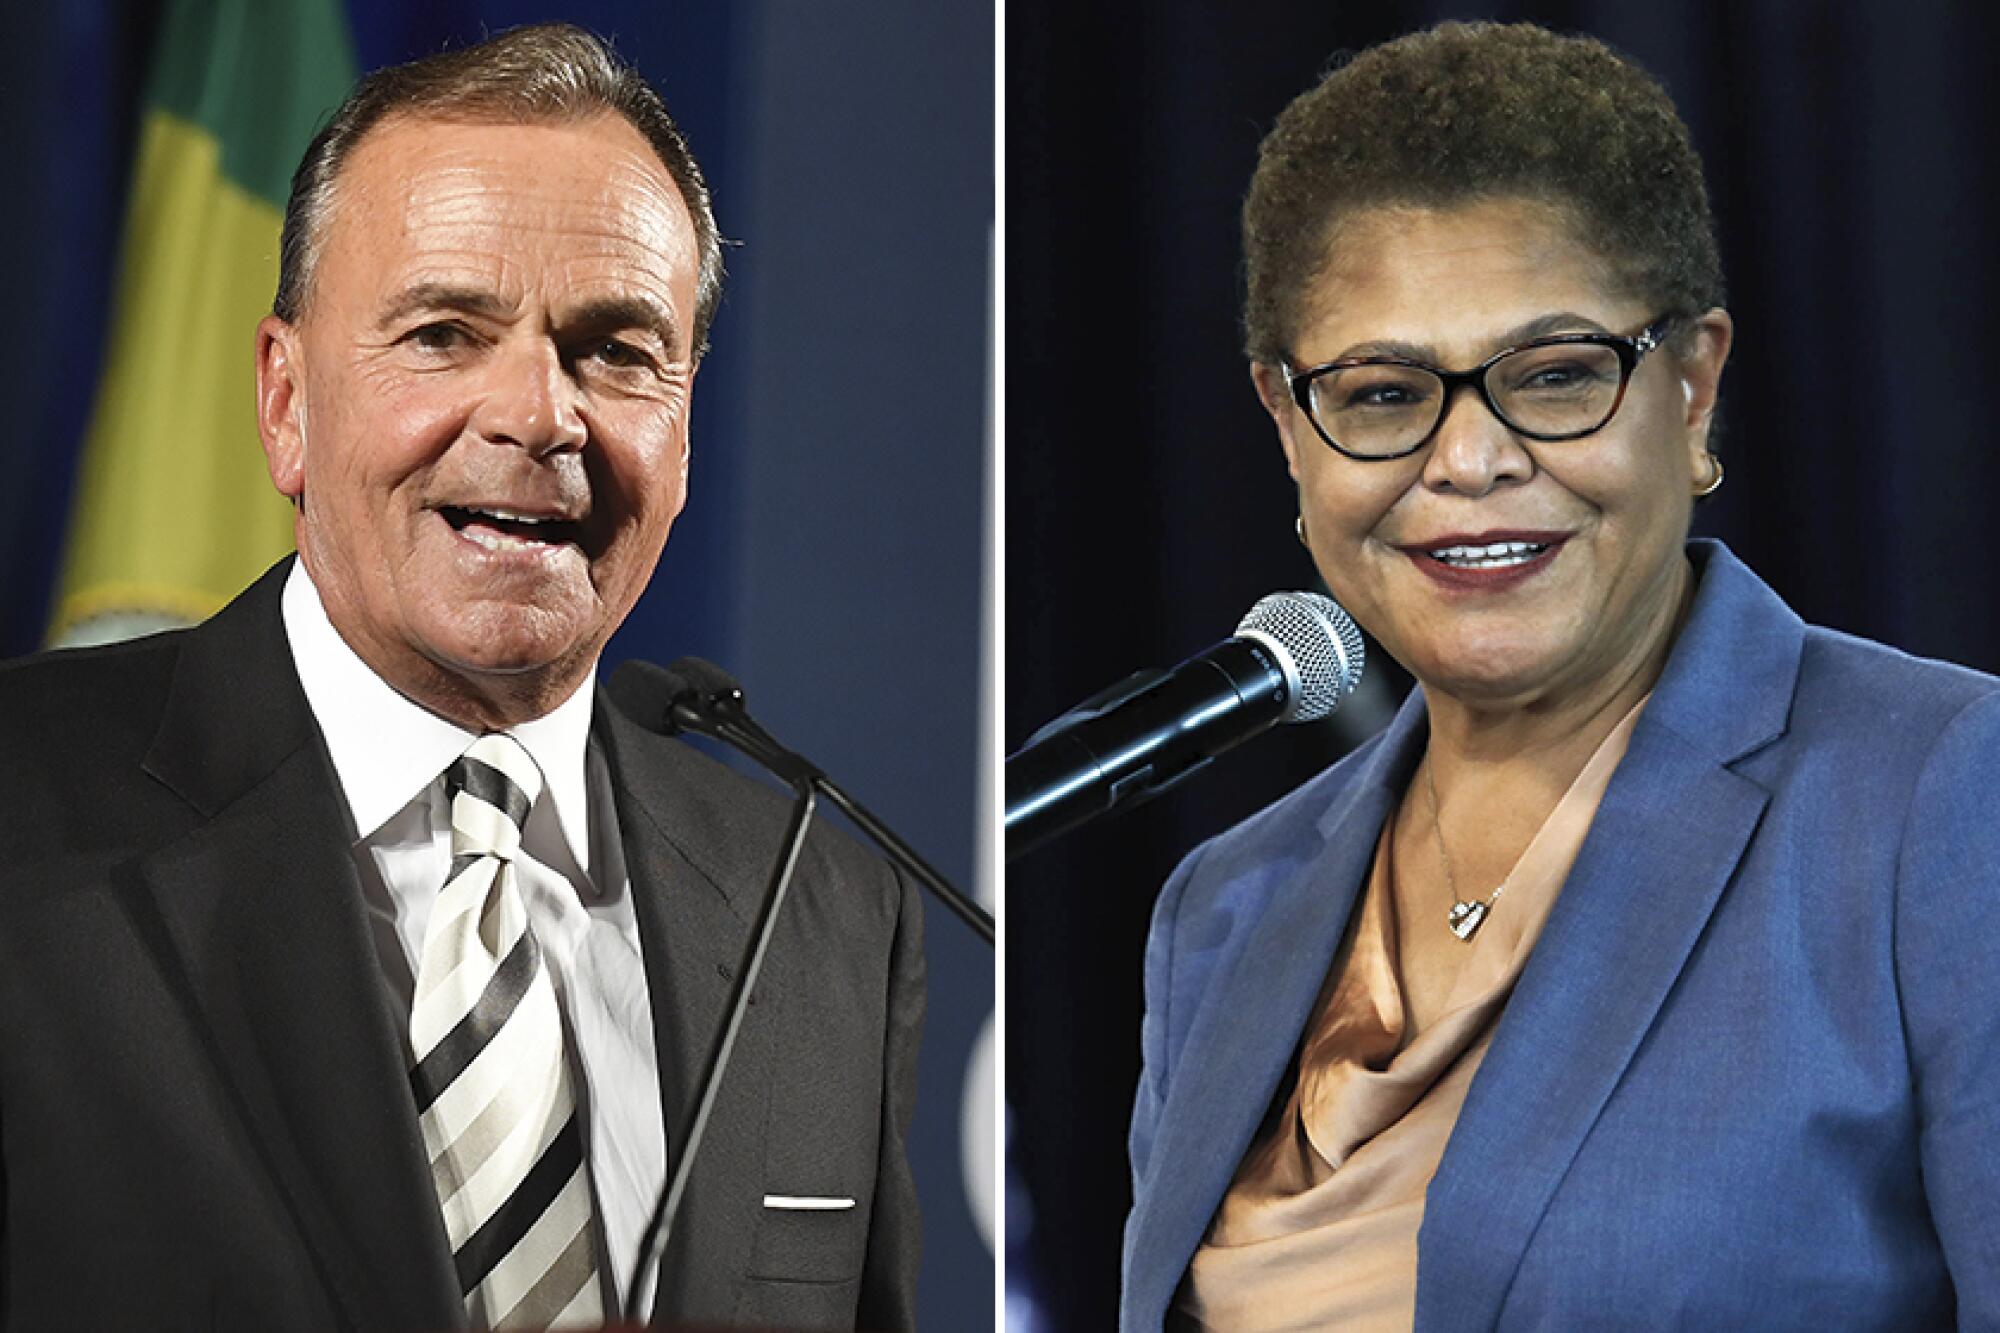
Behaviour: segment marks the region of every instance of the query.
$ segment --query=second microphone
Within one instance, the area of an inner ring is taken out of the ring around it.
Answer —
[[[1006,761],[1006,855],[1011,859],[1086,821],[1141,803],[1184,779],[1222,751],[1281,722],[1312,721],[1330,714],[1359,681],[1363,665],[1362,639],[1351,619],[1330,599],[1312,593],[1279,593],[1262,598],[1241,621],[1235,635],[1168,671],[1141,672],[1052,722]]]

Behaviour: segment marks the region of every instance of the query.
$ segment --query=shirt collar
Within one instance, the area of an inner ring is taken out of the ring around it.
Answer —
[[[360,658],[333,627],[301,559],[294,562],[283,591],[282,616],[292,656],[306,698],[325,740],[358,836],[366,840],[427,789],[478,737],[395,691]],[[585,761],[594,699],[590,676],[549,714],[508,729],[537,762],[568,848],[579,868],[588,873],[590,844]]]

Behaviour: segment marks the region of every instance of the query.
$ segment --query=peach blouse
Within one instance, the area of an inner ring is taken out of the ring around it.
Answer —
[[[1442,1017],[1405,1045],[1406,1025],[1391,884],[1395,874],[1390,827],[1385,824],[1359,910],[1308,1021],[1298,1057],[1299,1076],[1281,1110],[1248,1150],[1177,1293],[1169,1327],[1250,1333],[1290,1330],[1410,1330],[1414,1319],[1419,1233],[1427,1190],[1499,1017],[1583,841],[1644,704],[1643,698],[1607,736],[1514,867],[1502,895],[1472,941]],[[1443,905],[1418,928],[1445,930]]]

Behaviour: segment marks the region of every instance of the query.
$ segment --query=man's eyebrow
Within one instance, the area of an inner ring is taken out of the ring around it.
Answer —
[[[679,355],[683,346],[679,324],[669,309],[644,295],[625,295],[591,299],[564,313],[559,323],[572,330],[587,333],[624,329],[642,329],[657,336],[669,355]],[[397,293],[384,308],[377,325],[386,329],[416,314],[433,311],[450,311],[488,318],[505,318],[514,308],[491,290],[443,282],[419,282]]]
[[[591,332],[621,329],[642,329],[658,337],[669,355],[678,355],[684,346],[679,325],[670,309],[641,294],[591,299],[564,313],[560,322],[565,326]]]
[[[487,317],[500,317],[511,309],[497,294],[488,290],[440,282],[420,282],[398,292],[384,308],[377,322],[379,327],[387,328],[414,314],[427,311],[446,310]]]

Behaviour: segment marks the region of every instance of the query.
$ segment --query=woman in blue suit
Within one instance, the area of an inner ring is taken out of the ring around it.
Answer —
[[[1265,142],[1244,213],[1252,374],[1299,488],[1299,534],[1334,594],[1420,684],[1387,732],[1285,799],[1192,854],[1164,890],[1147,949],[1144,1061],[1130,1141],[1136,1193],[1125,1241],[1126,1328],[2000,1328],[2000,681],[1805,625],[1721,545],[1687,540],[1692,503],[1723,482],[1710,430],[1732,334],[1700,164],[1664,91],[1601,44],[1522,26],[1450,25],[1366,51],[1292,104]]]

